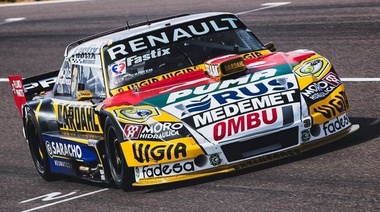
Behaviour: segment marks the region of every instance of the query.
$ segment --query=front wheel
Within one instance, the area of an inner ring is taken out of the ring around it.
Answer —
[[[107,117],[105,125],[105,142],[106,156],[109,169],[115,184],[121,189],[125,191],[130,190],[134,181],[135,183],[134,177],[133,168],[128,167],[120,144],[121,139],[117,135],[117,131],[109,117],[108,119]]]
[[[39,174],[44,180],[48,181],[55,180],[56,176],[55,175],[51,173],[49,163],[48,155],[44,144],[42,138],[41,132],[33,115],[29,113],[27,116],[26,129],[26,134],[32,158],[36,168]]]

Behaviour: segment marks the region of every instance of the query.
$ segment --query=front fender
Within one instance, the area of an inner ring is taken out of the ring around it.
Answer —
[[[139,105],[135,106],[127,105],[121,106],[107,107],[102,114],[112,116],[114,126],[118,126],[121,139],[121,146],[126,160],[129,167],[134,167],[173,162],[196,157],[204,153],[203,149],[199,145],[181,120],[158,108],[148,105]]]

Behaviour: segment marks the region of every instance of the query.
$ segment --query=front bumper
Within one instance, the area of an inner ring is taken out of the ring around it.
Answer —
[[[133,186],[148,186],[176,182],[204,177],[219,174],[226,173],[266,163],[274,161],[288,157],[295,156],[312,149],[331,143],[349,135],[359,129],[359,125],[351,125],[345,129],[338,132],[322,138],[308,142],[300,144],[300,145],[272,153],[251,158],[247,160],[241,161],[234,163],[230,163],[226,165],[222,165],[212,168],[200,171],[195,171],[190,173],[167,176],[150,178],[143,178],[134,183]],[[141,167],[135,167],[136,174],[141,175]]]

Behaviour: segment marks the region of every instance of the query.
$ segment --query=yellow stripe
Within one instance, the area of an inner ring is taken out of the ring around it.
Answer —
[[[37,123],[39,123],[39,112],[42,105],[42,100],[40,100],[39,105],[38,103],[37,107],[35,111],[35,115]]]

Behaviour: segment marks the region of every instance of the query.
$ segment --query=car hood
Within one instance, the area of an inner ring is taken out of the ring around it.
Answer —
[[[299,123],[302,115],[301,99],[297,78],[292,69],[297,63],[297,57],[306,57],[305,54],[272,53],[259,59],[246,60],[247,74],[235,79],[216,81],[206,76],[203,70],[194,72],[144,87],[137,91],[131,91],[119,94],[109,100],[106,105],[124,104],[141,105],[150,105],[167,114],[181,122],[194,134],[196,134],[210,142],[222,142],[237,139],[242,139],[256,135],[266,133]],[[150,122],[155,120],[157,116],[151,118]]]

